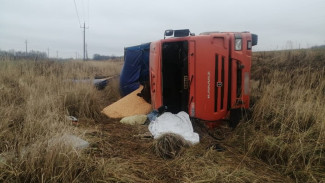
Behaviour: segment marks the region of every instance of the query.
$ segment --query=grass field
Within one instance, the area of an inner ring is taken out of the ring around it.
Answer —
[[[18,61],[0,60],[0,182],[325,182],[325,53],[324,49],[313,50],[292,50],[272,52],[258,52],[253,54],[251,89],[252,116],[248,119],[244,119],[233,132],[226,125],[212,132],[225,140],[216,140],[207,134],[204,129],[195,127],[200,134],[201,143],[188,148],[179,156],[174,159],[165,160],[153,153],[153,139],[141,138],[141,134],[148,132],[147,126],[132,126],[121,124],[116,120],[105,117],[99,112],[106,106],[119,99],[118,81],[114,80],[102,91],[96,90],[91,83],[72,83],[71,79],[93,78],[100,75],[109,76],[119,74],[123,63],[110,61],[102,62],[89,62],[73,61],[65,62],[24,60]],[[78,150],[60,143],[51,146],[51,139],[66,134],[76,135],[90,142],[90,147],[83,151]],[[70,114],[79,118],[79,126],[74,125],[64,117]],[[213,149],[214,143],[223,146],[226,151],[220,152]]]

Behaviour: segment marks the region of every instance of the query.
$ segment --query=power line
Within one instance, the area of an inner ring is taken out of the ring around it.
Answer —
[[[81,4],[82,2],[82,8],[83,20],[85,23],[86,19],[86,13],[84,12],[86,12],[85,8],[86,10],[85,6],[85,2],[86,1],[82,0]]]
[[[89,4],[89,0],[88,1],[88,27],[90,25],[89,12],[90,5]]]
[[[85,36],[86,32],[86,28],[87,29],[89,28],[89,24],[87,28],[85,23],[87,18],[86,15],[86,10],[87,12],[86,7],[85,2],[86,1],[82,0],[81,4],[82,2],[81,8],[82,6],[82,11],[84,23],[83,26],[81,24],[79,15],[77,6],[76,1],[77,0],[74,0],[74,3],[78,19],[80,27],[81,28],[83,29],[83,60],[86,60],[86,56],[88,59],[88,51],[86,54],[86,34]],[[88,0],[88,7],[87,7],[88,11],[87,14],[88,12],[88,21],[89,19],[89,0]]]
[[[85,2],[86,1],[82,0],[83,9],[84,15],[84,21],[86,21],[86,7]]]
[[[74,3],[77,16],[80,27],[81,27],[80,17],[79,16],[77,7],[76,2],[75,0],[74,1]]]

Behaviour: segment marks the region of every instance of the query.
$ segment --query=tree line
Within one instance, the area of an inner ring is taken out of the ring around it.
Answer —
[[[112,55],[112,56],[101,55],[99,54],[94,54],[93,56],[93,60],[110,60],[119,59],[122,57]]]
[[[36,51],[33,50],[28,52],[19,51],[11,50],[8,51],[0,50],[0,59],[3,60],[7,59],[10,60],[18,60],[22,59],[31,60],[45,59],[49,59],[49,58],[46,52]],[[115,55],[109,56],[97,54],[94,54],[93,56],[93,60],[101,61],[102,60],[119,60],[123,58],[124,57],[118,56],[113,56]]]
[[[4,51],[0,50],[0,58],[3,59],[17,60],[20,59],[47,59],[48,57],[46,53],[47,52],[35,51],[33,50],[28,52],[16,51],[12,50],[8,51]]]

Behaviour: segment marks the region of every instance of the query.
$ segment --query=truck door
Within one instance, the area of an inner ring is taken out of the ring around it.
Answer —
[[[231,75],[231,94],[228,106],[230,109],[241,108],[249,108],[249,92],[250,94],[249,88],[251,61],[251,54],[252,56],[251,46],[247,47],[252,43],[251,33],[236,33],[233,37],[232,35],[230,42],[232,43],[230,49]],[[237,41],[241,45],[236,50],[235,44]]]
[[[220,119],[225,118],[227,113],[228,85],[229,84],[228,80],[229,74],[228,76],[229,66],[229,39],[227,35],[218,35],[220,36],[215,36],[214,35],[213,40],[215,50],[214,77],[215,77],[214,84],[214,108],[213,106],[215,118],[216,117]]]

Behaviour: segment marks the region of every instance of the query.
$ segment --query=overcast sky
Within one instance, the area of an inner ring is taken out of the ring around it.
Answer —
[[[88,47],[88,54],[91,58],[94,53],[119,56],[123,54],[124,47],[131,46],[156,40],[163,38],[164,29],[180,29],[187,28],[198,35],[200,32],[213,31],[249,31],[259,35],[259,43],[253,50],[269,50],[295,48],[301,48],[325,44],[325,0],[192,0],[62,0],[0,0],[0,50],[8,50],[25,51],[25,40],[28,40],[28,50],[35,50],[47,52],[49,48],[51,57],[56,57],[57,50],[60,57],[75,57],[77,52],[82,57],[82,38],[83,34],[80,25],[86,22],[86,40]],[[79,25],[77,11],[80,19]]]

